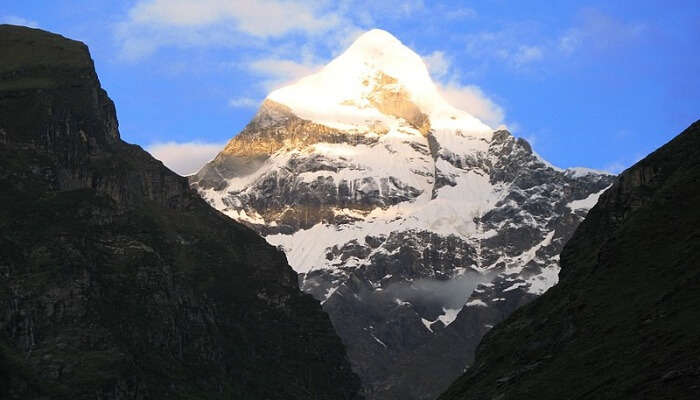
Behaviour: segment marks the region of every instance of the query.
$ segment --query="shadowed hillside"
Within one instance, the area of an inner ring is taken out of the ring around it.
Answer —
[[[297,290],[297,277],[282,254],[253,232],[211,208],[189,187],[186,179],[173,173],[139,147],[121,141],[114,106],[100,86],[86,45],[43,31],[0,24],[0,227],[0,399],[157,399],[352,399],[359,388],[359,381],[351,371],[342,344],[317,301]]]
[[[604,193],[561,253],[560,283],[544,295],[518,311],[488,334],[478,348],[475,364],[439,399],[700,399],[700,226],[700,122],[696,122],[674,139],[623,173],[612,187]]]

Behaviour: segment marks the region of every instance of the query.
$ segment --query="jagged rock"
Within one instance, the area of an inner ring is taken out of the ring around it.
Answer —
[[[437,91],[420,57],[386,32],[373,30],[362,36],[348,50],[317,73],[270,94],[251,123],[190,181],[205,199],[230,217],[249,225],[285,251],[292,267],[300,273],[300,288],[320,300],[347,346],[352,365],[363,380],[365,392],[370,399],[433,399],[471,363],[473,352],[482,335],[518,307],[545,291],[557,281],[559,251],[598,196],[615,178],[607,174],[580,170],[559,170],[539,158],[525,140],[515,138],[506,130],[494,131],[472,116],[447,104]],[[263,161],[240,168],[248,159],[251,148]],[[485,307],[469,307],[477,301],[483,301]]]
[[[580,398],[611,399],[697,399],[700,395],[700,322],[696,311],[700,305],[700,183],[700,120],[674,139],[622,173],[616,183],[602,194],[562,251],[560,282],[543,295],[517,311],[487,334],[478,348],[473,366],[442,395],[439,399],[513,399],[528,398],[547,399]]]

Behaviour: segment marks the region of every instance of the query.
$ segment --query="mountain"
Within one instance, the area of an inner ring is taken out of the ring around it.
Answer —
[[[618,181],[602,195],[561,253],[560,282],[541,297],[512,314],[507,320],[488,333],[479,347],[474,365],[440,399],[672,399],[696,399],[700,397],[700,222],[700,122],[699,120],[674,139],[621,174]]]
[[[602,191],[614,181],[612,176],[585,169],[560,170],[540,158],[527,142],[503,130],[495,131],[468,113],[451,106],[441,97],[421,58],[386,31],[372,30],[359,37],[347,50],[316,73],[270,93],[251,122],[214,159],[189,179],[192,185],[213,206],[264,235],[268,242],[284,250],[291,266],[299,273],[300,288],[320,300],[347,348],[353,368],[360,376],[368,399],[433,399],[465,370],[482,335],[518,307],[536,297],[557,282],[559,251]]]
[[[0,24],[0,256],[0,399],[354,399],[361,384],[352,372],[340,339],[317,301],[298,290],[296,273],[287,264],[284,254],[265,242],[259,235],[213,209],[190,188],[186,179],[173,173],[139,147],[121,141],[114,105],[100,85],[86,45],[48,32]]]

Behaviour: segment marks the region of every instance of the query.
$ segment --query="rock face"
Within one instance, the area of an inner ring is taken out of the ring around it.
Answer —
[[[474,117],[447,104],[439,94],[419,56],[386,32],[374,30],[362,36],[344,53],[317,73],[270,94],[251,123],[227,144],[226,148],[189,181],[217,209],[263,234],[267,240],[285,251],[292,267],[300,274],[300,288],[320,300],[345,344],[355,371],[361,376],[366,396],[372,399],[433,399],[470,365],[473,352],[482,335],[503,318],[557,282],[559,251],[601,192],[613,182],[612,176],[581,169],[559,170],[537,157],[528,143],[504,130],[494,131]]]
[[[0,25],[0,254],[0,399],[151,399],[155,398],[262,399],[354,399],[359,389],[359,380],[352,372],[341,342],[317,301],[298,290],[296,273],[288,266],[284,254],[266,243],[258,234],[214,210],[189,188],[188,181],[172,172],[140,148],[120,140],[114,105],[100,86],[86,45],[53,34],[28,28]]]
[[[515,399],[526,398],[549,399],[577,398],[616,399],[700,399],[700,322],[697,311],[700,306],[700,150],[700,120],[674,139],[620,175],[619,180],[603,194],[561,253],[560,282],[541,297],[521,309],[486,335],[478,349],[474,365],[442,395],[441,399]]]

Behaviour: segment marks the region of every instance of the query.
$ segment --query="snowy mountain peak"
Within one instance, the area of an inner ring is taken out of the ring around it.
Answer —
[[[372,56],[382,55],[383,52],[393,49],[403,50],[405,54],[416,54],[404,46],[397,38],[387,31],[380,29],[372,29],[362,34],[352,43],[351,48],[365,52]]]
[[[276,90],[269,95],[268,99],[287,106],[298,116],[333,128],[367,132],[379,122],[388,127],[394,125],[397,119],[404,119],[421,131],[445,129],[459,129],[464,132],[484,136],[489,136],[492,129],[465,111],[459,110],[449,105],[439,93],[421,57],[388,32],[376,28],[363,34],[343,53],[317,72],[291,85]]]
[[[472,115],[445,102],[421,57],[384,30],[372,30],[360,36],[346,51],[317,72],[270,94],[248,126],[228,143],[225,149],[189,181],[216,209],[262,233],[266,240],[284,251],[290,264],[300,275],[300,288],[320,300],[348,349],[350,360],[359,372],[372,400],[386,398],[419,399],[436,397],[452,377],[462,372],[480,337],[514,309],[550,288],[558,279],[558,254],[575,227],[613,178],[590,171],[557,169],[538,156],[527,142],[504,131],[495,132]],[[434,355],[451,352],[462,354],[453,362],[443,363]],[[430,371],[430,388],[415,380],[416,372]],[[407,370],[395,369],[394,365],[411,365]]]

